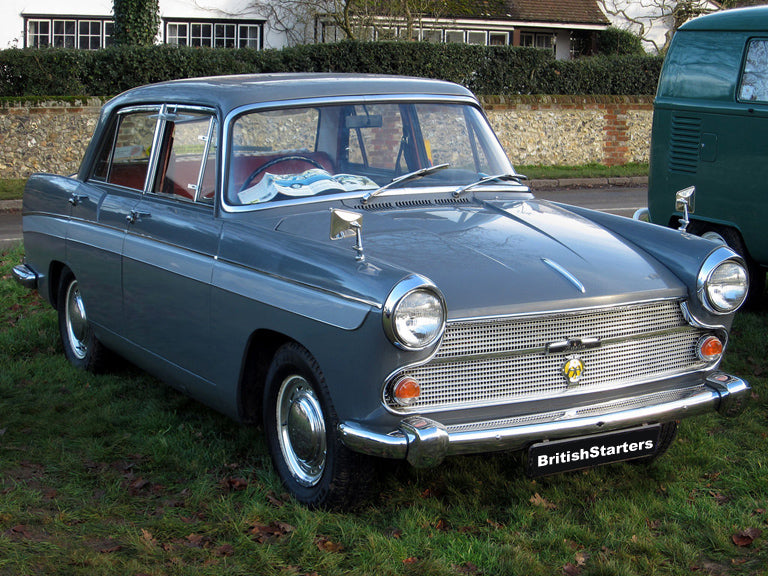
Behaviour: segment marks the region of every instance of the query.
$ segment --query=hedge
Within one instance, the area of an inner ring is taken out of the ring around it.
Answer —
[[[0,51],[0,97],[47,96],[109,96],[138,85],[177,78],[231,74],[270,72],[358,72],[406,75],[444,79],[462,84],[479,94],[590,94],[631,95],[654,94],[663,58],[644,55],[598,56],[567,61],[556,61],[548,50],[503,46],[491,47],[457,44],[346,41],[341,43],[305,45],[276,50],[190,48],[166,45],[143,47],[113,47],[92,51],[60,49],[8,49]]]

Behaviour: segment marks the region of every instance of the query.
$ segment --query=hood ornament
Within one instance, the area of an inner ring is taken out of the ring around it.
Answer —
[[[356,260],[360,262],[364,262],[365,258],[362,239],[362,214],[350,211],[337,209],[331,209],[330,238],[333,241],[349,237],[354,235],[356,240],[353,248],[357,253]]]

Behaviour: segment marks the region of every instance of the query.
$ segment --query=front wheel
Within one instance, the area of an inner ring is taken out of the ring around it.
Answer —
[[[103,371],[108,360],[108,351],[94,334],[93,329],[89,322],[84,301],[80,289],[79,283],[71,271],[67,270],[62,276],[59,285],[57,305],[58,311],[58,325],[66,358],[73,366],[94,372]]]
[[[306,349],[295,343],[287,343],[278,350],[269,369],[264,392],[263,419],[268,445],[275,468],[284,485],[298,501],[313,508],[348,508],[361,498],[372,477],[372,469],[365,457],[350,451],[342,443],[337,432],[338,418],[332,406],[324,379],[315,360]]]

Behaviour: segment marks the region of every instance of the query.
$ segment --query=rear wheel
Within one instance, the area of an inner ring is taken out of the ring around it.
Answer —
[[[95,372],[101,371],[105,368],[108,358],[108,351],[94,334],[93,329],[89,322],[85,305],[80,289],[79,283],[71,271],[67,270],[62,276],[60,281],[57,301],[59,330],[63,345],[65,356],[72,365],[79,368]]]
[[[284,485],[298,501],[311,507],[334,508],[349,508],[363,497],[372,477],[372,469],[369,459],[347,449],[341,441],[337,430],[338,418],[332,405],[324,379],[315,360],[306,349],[295,343],[288,343],[281,347],[275,355],[268,373],[264,392],[263,419],[268,445],[275,468]]]

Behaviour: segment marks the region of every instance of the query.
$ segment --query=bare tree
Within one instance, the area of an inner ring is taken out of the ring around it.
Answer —
[[[615,26],[628,30],[640,36],[644,44],[655,52],[664,53],[676,30],[689,19],[704,14],[718,10],[720,6],[709,0],[597,0],[603,10]]]

